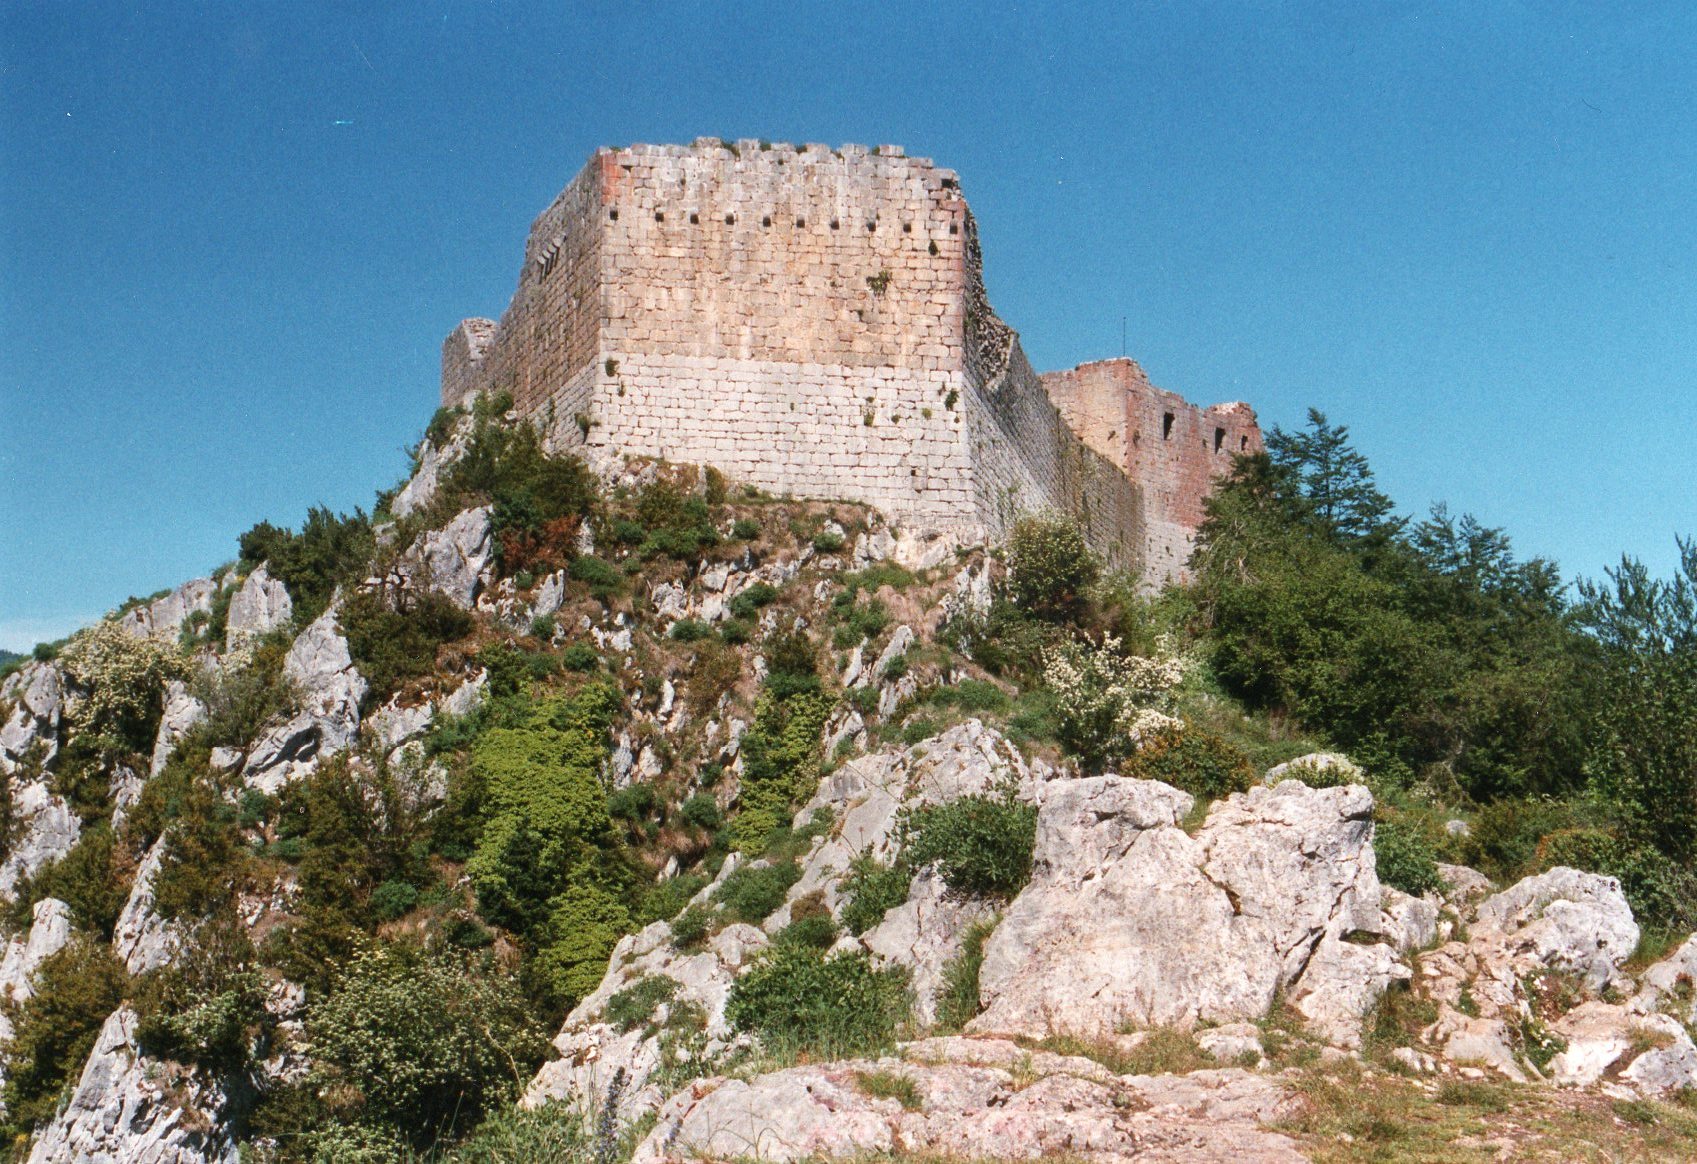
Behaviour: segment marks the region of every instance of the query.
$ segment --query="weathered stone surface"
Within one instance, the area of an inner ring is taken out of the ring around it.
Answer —
[[[151,757],[149,776],[157,776],[164,768],[181,739],[193,728],[206,721],[207,709],[204,703],[190,693],[186,685],[177,679],[168,682],[163,711]]]
[[[1439,908],[1435,901],[1415,897],[1389,886],[1383,886],[1380,900],[1381,918],[1379,929],[1402,954],[1428,946],[1437,936]]]
[[[1310,1019],[1336,1037],[1393,973],[1386,957],[1340,941],[1354,931],[1377,931],[1379,891],[1370,847],[1372,797],[1358,785],[1318,790],[1290,781],[1217,802],[1195,838],[1176,827],[1193,803],[1188,795],[1161,784],[1108,776],[1050,784],[1041,807],[1032,881],[1010,906],[987,946],[980,981],[984,1010],[969,1029],[1040,1037],[1059,1032],[1101,1036],[1125,1027],[1180,1026],[1258,1018],[1282,989],[1310,1002]],[[1360,971],[1360,992],[1345,996],[1304,988],[1303,975],[1321,947],[1329,952],[1316,968],[1317,982]]]
[[[51,791],[46,780],[38,778],[14,787],[12,805],[14,836],[4,861],[0,866],[0,897],[11,898],[21,878],[36,872],[49,862],[71,851],[81,832],[81,824],[77,815],[62,797]]]
[[[907,1044],[898,1056],[793,1068],[747,1079],[706,1078],[687,1087],[664,1105],[655,1128],[637,1149],[632,1164],[656,1164],[660,1161],[753,1157],[774,1162],[898,1153],[1006,1160],[1063,1157],[1088,1160],[1239,1164],[1243,1160],[1294,1162],[1306,1159],[1291,1140],[1263,1126],[1292,1110],[1279,1086],[1236,1069],[1200,1072],[1184,1077],[1113,1077],[1089,1061],[1035,1053],[1001,1041],[940,1039]],[[874,1072],[902,1077],[911,1084],[919,1102],[911,1111],[895,1099],[870,1097],[861,1081]]]
[[[1666,957],[1651,966],[1641,977],[1641,991],[1634,1004],[1637,1009],[1648,1011],[1664,1006],[1687,1023],[1697,1022],[1697,935],[1693,935]]]
[[[1528,954],[1543,965],[1580,974],[1592,990],[1600,990],[1611,981],[1638,943],[1639,931],[1618,880],[1559,866],[1535,877],[1530,877],[1479,904],[1475,914],[1475,929],[1501,935],[1511,954]]]
[[[360,723],[359,708],[368,686],[353,664],[348,647],[337,626],[334,605],[299,634],[284,660],[283,675],[296,685],[301,697],[301,710],[266,730],[250,749],[243,772],[245,782],[270,793],[313,768],[321,758],[346,749],[356,742]]]
[[[174,1065],[144,1058],[135,1042],[136,1014],[124,1006],[108,1017],[67,1103],[40,1132],[29,1155],[29,1164],[64,1164],[71,1161],[110,1164],[238,1164],[241,1155],[228,1128],[229,1097],[220,1085]]]
[[[0,724],[0,772],[11,773],[32,762],[45,763],[52,760],[57,750],[58,732],[63,711],[65,683],[63,674],[54,663],[36,661],[28,663],[0,684],[0,712],[6,712],[4,722]]]
[[[151,848],[138,869],[130,893],[115,925],[112,943],[113,952],[124,964],[128,973],[136,975],[168,965],[182,941],[181,928],[154,912],[154,883],[169,844],[168,838],[161,838]]]
[[[0,958],[0,1000],[9,999],[18,1004],[34,994],[34,974],[46,959],[64,947],[70,939],[72,924],[70,909],[64,902],[54,898],[43,898],[33,906],[31,925],[27,933],[8,941]],[[0,1043],[12,1037],[12,1024],[0,1007]]]
[[[260,564],[243,582],[231,599],[226,626],[226,648],[234,649],[253,639],[287,624],[293,614],[293,605],[285,584],[270,575],[265,564]]]
[[[463,609],[471,609],[493,555],[493,537],[488,506],[460,512],[444,529],[424,533],[407,552],[400,567],[413,587],[431,589],[441,593]]]
[[[912,1019],[923,1028],[935,1021],[938,996],[944,984],[946,966],[961,950],[963,935],[973,924],[993,919],[996,908],[987,901],[950,893],[939,873],[929,867],[915,876],[905,903],[887,912],[881,922],[860,936],[860,944],[882,964],[907,968],[913,997]]]
[[[396,517],[404,518],[429,505],[435,498],[439,488],[441,474],[462,457],[466,446],[465,429],[466,422],[462,421],[453,436],[439,449],[427,439],[419,449],[418,463],[413,474],[391,502],[390,510]]]
[[[1592,999],[1552,1021],[1551,1028],[1566,1041],[1566,1048],[1549,1061],[1548,1079],[1562,1085],[1589,1086],[1611,1074],[1652,1093],[1679,1091],[1697,1085],[1697,1052],[1687,1031],[1677,1020],[1662,1014],[1639,1015],[1623,1007]]]
[[[1444,884],[1443,895],[1446,900],[1458,905],[1466,905],[1489,896],[1493,888],[1492,882],[1482,874],[1466,866],[1439,863],[1437,867],[1440,878]]]
[[[180,634],[183,624],[191,614],[198,612],[209,614],[218,585],[209,578],[201,578],[186,582],[162,597],[134,608],[119,619],[119,625],[127,632],[139,638],[152,637],[174,641]]]

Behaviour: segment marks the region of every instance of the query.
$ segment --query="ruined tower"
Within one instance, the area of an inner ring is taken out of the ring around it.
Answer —
[[[1192,529],[1208,484],[1235,452],[1260,447],[1252,411],[1240,404],[1208,412],[1231,417],[1230,438],[1189,461],[1143,457],[1125,447],[1123,423],[1090,435],[1095,413],[1162,410],[1185,416],[1188,441],[1195,409],[1135,378],[1059,373],[1047,389],[985,297],[976,228],[954,173],[887,146],[875,149],[701,139],[692,145],[602,149],[531,227],[518,287],[500,321],[466,320],[444,342],[442,400],[454,406],[476,392],[510,392],[520,413],[537,421],[554,447],[579,449],[592,460],[633,454],[706,465],[776,493],[872,503],[905,529],[965,541],[1001,535],[1021,512],[1055,508],[1072,514],[1111,561],[1165,578],[1183,564],[1173,529]],[[1132,404],[1135,392],[1176,404]],[[1117,406],[1107,399],[1122,384],[1127,395]]]

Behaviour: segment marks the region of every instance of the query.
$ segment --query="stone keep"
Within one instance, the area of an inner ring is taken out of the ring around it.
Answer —
[[[626,454],[713,466],[734,478],[785,495],[867,502],[913,533],[966,541],[998,537],[1024,512],[1055,508],[1076,517],[1109,560],[1160,580],[1181,571],[1206,491],[1236,453],[1261,448],[1253,412],[1243,404],[1201,410],[1151,386],[1130,361],[1110,361],[1040,378],[987,300],[975,224],[954,173],[892,148],[699,141],[691,145],[602,149],[531,226],[518,288],[500,321],[465,319],[444,342],[442,401],[452,407],[479,393],[511,392],[518,414],[536,421],[553,449],[580,451],[595,464]]]

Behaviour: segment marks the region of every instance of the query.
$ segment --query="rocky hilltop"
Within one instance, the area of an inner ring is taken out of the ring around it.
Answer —
[[[1205,659],[1132,579],[1101,578],[1078,529],[1056,516],[1028,518],[996,547],[917,536],[864,506],[774,497],[700,469],[631,458],[603,477],[543,446],[499,398],[438,414],[406,480],[367,519],[314,512],[298,532],[264,524],[244,535],[237,564],[125,609],[11,671],[0,688],[0,770],[5,776],[4,1099],[18,1154],[32,1161],[451,1160],[924,1157],[1176,1160],[1685,1158],[1694,1122],[1679,1105],[1697,1083],[1697,938],[1646,948],[1620,879],[1557,864],[1507,885],[1441,857],[1473,853],[1463,818],[1411,850],[1408,802],[1370,768],[1240,707],[1211,684]]]

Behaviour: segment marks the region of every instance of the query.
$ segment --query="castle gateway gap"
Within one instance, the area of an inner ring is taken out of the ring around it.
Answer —
[[[520,415],[537,421],[554,449],[576,449],[596,463],[631,454],[717,467],[734,479],[798,497],[869,502],[906,530],[965,542],[998,537],[1024,512],[1053,508],[1073,515],[1107,558],[1159,582],[1181,571],[1208,490],[1236,454],[1263,447],[1253,411],[1243,403],[1200,409],[1151,385],[1131,360],[1111,360],[1040,376],[986,298],[975,222],[954,173],[888,145],[874,149],[699,139],[692,145],[602,149],[531,226],[517,290],[499,322],[468,318],[443,343],[442,402],[454,407],[478,392],[510,392]]]

